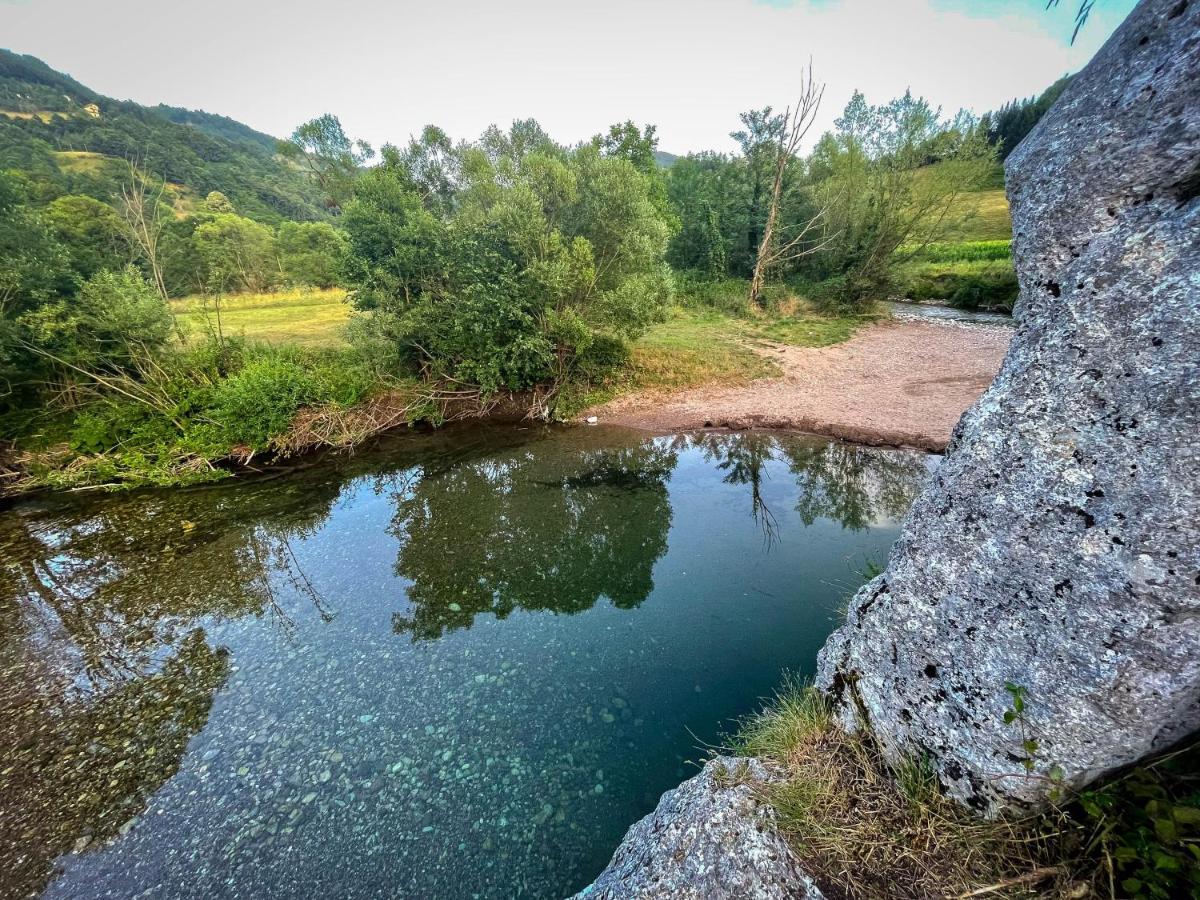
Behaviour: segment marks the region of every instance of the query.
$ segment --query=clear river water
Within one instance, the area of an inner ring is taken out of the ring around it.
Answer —
[[[937,458],[789,436],[711,434],[659,437],[601,427],[454,431],[395,437],[371,452],[325,461],[279,478],[187,490],[42,498],[0,513],[0,897],[100,898],[555,898],[582,888],[602,869],[624,832],[775,690],[785,671],[811,675],[816,653],[869,564],[882,564],[903,515]]]

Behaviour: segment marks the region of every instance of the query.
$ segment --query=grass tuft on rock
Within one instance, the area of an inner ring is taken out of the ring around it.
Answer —
[[[767,790],[782,830],[830,900],[893,898],[897,900],[1052,897],[1061,900],[1170,900],[1200,896],[1200,742],[1178,747],[1091,787],[1039,814],[982,820],[944,795],[929,760],[913,756],[888,764],[867,729],[848,735],[835,721],[825,693],[792,677],[760,712],[743,722],[734,742],[734,751],[764,759],[785,777]]]
[[[917,757],[889,766],[867,733],[848,734],[836,725],[824,693],[791,678],[762,711],[743,723],[735,742],[737,752],[762,758],[781,768],[786,778],[767,790],[779,823],[805,865],[831,900],[983,897],[1092,896],[1085,885],[1070,882],[1068,868],[1056,861],[1062,830],[1061,823],[1041,817],[982,821],[942,794],[931,765]]]

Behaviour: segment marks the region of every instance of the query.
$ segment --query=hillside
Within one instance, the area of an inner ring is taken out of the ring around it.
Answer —
[[[119,190],[127,159],[135,159],[145,171],[174,185],[177,196],[204,196],[215,190],[227,195],[241,213],[266,222],[319,219],[327,215],[320,194],[307,176],[275,154],[274,138],[227,117],[162,105],[151,107],[105,97],[35,58],[0,49],[0,169],[20,172],[32,185],[34,196],[45,201],[66,193],[84,194],[109,202]]]

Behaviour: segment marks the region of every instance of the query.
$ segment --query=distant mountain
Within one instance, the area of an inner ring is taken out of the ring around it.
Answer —
[[[127,160],[134,160],[144,171],[171,184],[175,202],[184,206],[214,190],[225,194],[240,213],[266,222],[319,219],[328,215],[321,194],[308,175],[275,153],[276,139],[225,116],[161,105],[152,107],[105,97],[31,56],[0,50],[0,170],[15,170],[27,178],[35,198],[46,202],[65,193],[86,194],[108,202],[114,199],[127,172]]]
[[[655,150],[655,157],[657,164],[662,168],[670,168],[681,156],[674,154],[659,150]]]
[[[172,122],[193,127],[210,136],[236,142],[250,143],[266,150],[271,153],[275,152],[278,139],[272,136],[256,130],[231,118],[222,115],[159,104],[152,109]]]

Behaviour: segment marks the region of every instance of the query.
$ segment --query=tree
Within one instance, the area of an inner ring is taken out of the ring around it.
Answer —
[[[625,157],[605,155],[595,142],[570,150],[547,143],[529,123],[515,123],[508,135],[492,127],[477,144],[453,146],[438,132],[407,151],[385,150],[383,164],[364,175],[341,219],[351,244],[347,266],[357,307],[374,311],[361,326],[396,346],[411,368],[428,380],[489,396],[500,390],[534,390],[533,412],[545,415],[562,383],[594,354],[609,355],[661,315],[671,292],[671,279],[662,257],[671,228],[654,198],[652,179]]]
[[[1023,100],[1013,100],[985,117],[985,125],[989,140],[998,147],[999,156],[1002,161],[1011,153],[1050,108],[1070,83],[1071,75],[1060,78],[1035,98],[1031,97]]]
[[[348,243],[342,233],[327,223],[308,222],[304,223],[285,222],[280,225],[277,236],[277,244],[280,266],[286,278],[293,283],[324,288],[332,287],[338,283]]]
[[[82,281],[104,269],[120,269],[131,261],[131,241],[126,224],[111,206],[87,196],[67,194],[52,201],[45,211],[45,219],[58,241],[67,252],[72,267]]]
[[[168,294],[163,274],[163,261],[160,249],[162,234],[169,217],[164,211],[163,197],[166,189],[165,180],[153,186],[148,176],[133,162],[129,160],[126,181],[122,184],[119,208],[135,247],[139,249],[152,278],[152,282],[162,298],[167,300]]]
[[[811,126],[822,99],[824,87],[815,83],[810,65],[806,73],[802,73],[800,94],[795,106],[787,109],[781,120],[776,139],[774,173],[762,239],[758,247],[750,288],[750,302],[756,305],[760,304],[762,290],[768,270],[817,251],[824,244],[809,237],[822,219],[822,214],[818,213],[803,223],[799,229],[788,235],[783,235],[779,220],[785,172],[795,160],[801,142]]]
[[[206,272],[206,288],[217,293],[233,291],[262,291],[276,283],[280,274],[274,236],[268,227],[243,217],[228,213],[217,215],[199,225],[195,230],[193,241]]]
[[[736,162],[723,154],[707,152],[688,155],[677,160],[666,173],[667,192],[673,212],[680,222],[680,228],[670,242],[667,257],[673,267],[696,271],[719,278],[740,265],[734,251],[746,235],[745,211],[742,196],[742,175]]]
[[[831,133],[821,138],[809,159],[808,191],[821,214],[826,237],[820,251],[806,261],[818,277],[836,276],[842,280],[839,299],[853,304],[886,292],[892,268],[942,235],[948,213],[962,193],[977,188],[995,168],[995,153],[978,121],[963,111],[948,121],[925,100],[907,93],[883,106],[871,107],[857,91]]]
[[[35,376],[41,362],[29,355],[26,331],[22,317],[73,292],[77,284],[77,275],[73,272],[67,253],[37,213],[26,205],[25,184],[18,178],[0,171],[0,409],[12,406],[22,398],[13,391],[14,384],[29,383]]]
[[[296,127],[288,141],[280,142],[278,149],[281,155],[307,168],[325,194],[327,207],[334,212],[339,212],[350,196],[361,167],[376,155],[372,147],[363,140],[351,141],[346,135],[338,118],[329,113]]]
[[[743,171],[747,194],[743,216],[745,221],[745,249],[748,259],[753,259],[761,243],[761,237],[765,216],[763,202],[777,158],[777,145],[784,128],[783,116],[773,114],[772,107],[768,106],[760,110],[752,110],[741,113],[739,117],[745,127],[729,134],[738,144],[742,153],[740,165]],[[749,275],[749,265],[745,271]]]
[[[205,211],[212,214],[231,213],[235,213],[236,211],[232,203],[225,194],[219,191],[211,191],[205,198],[202,205]]]

